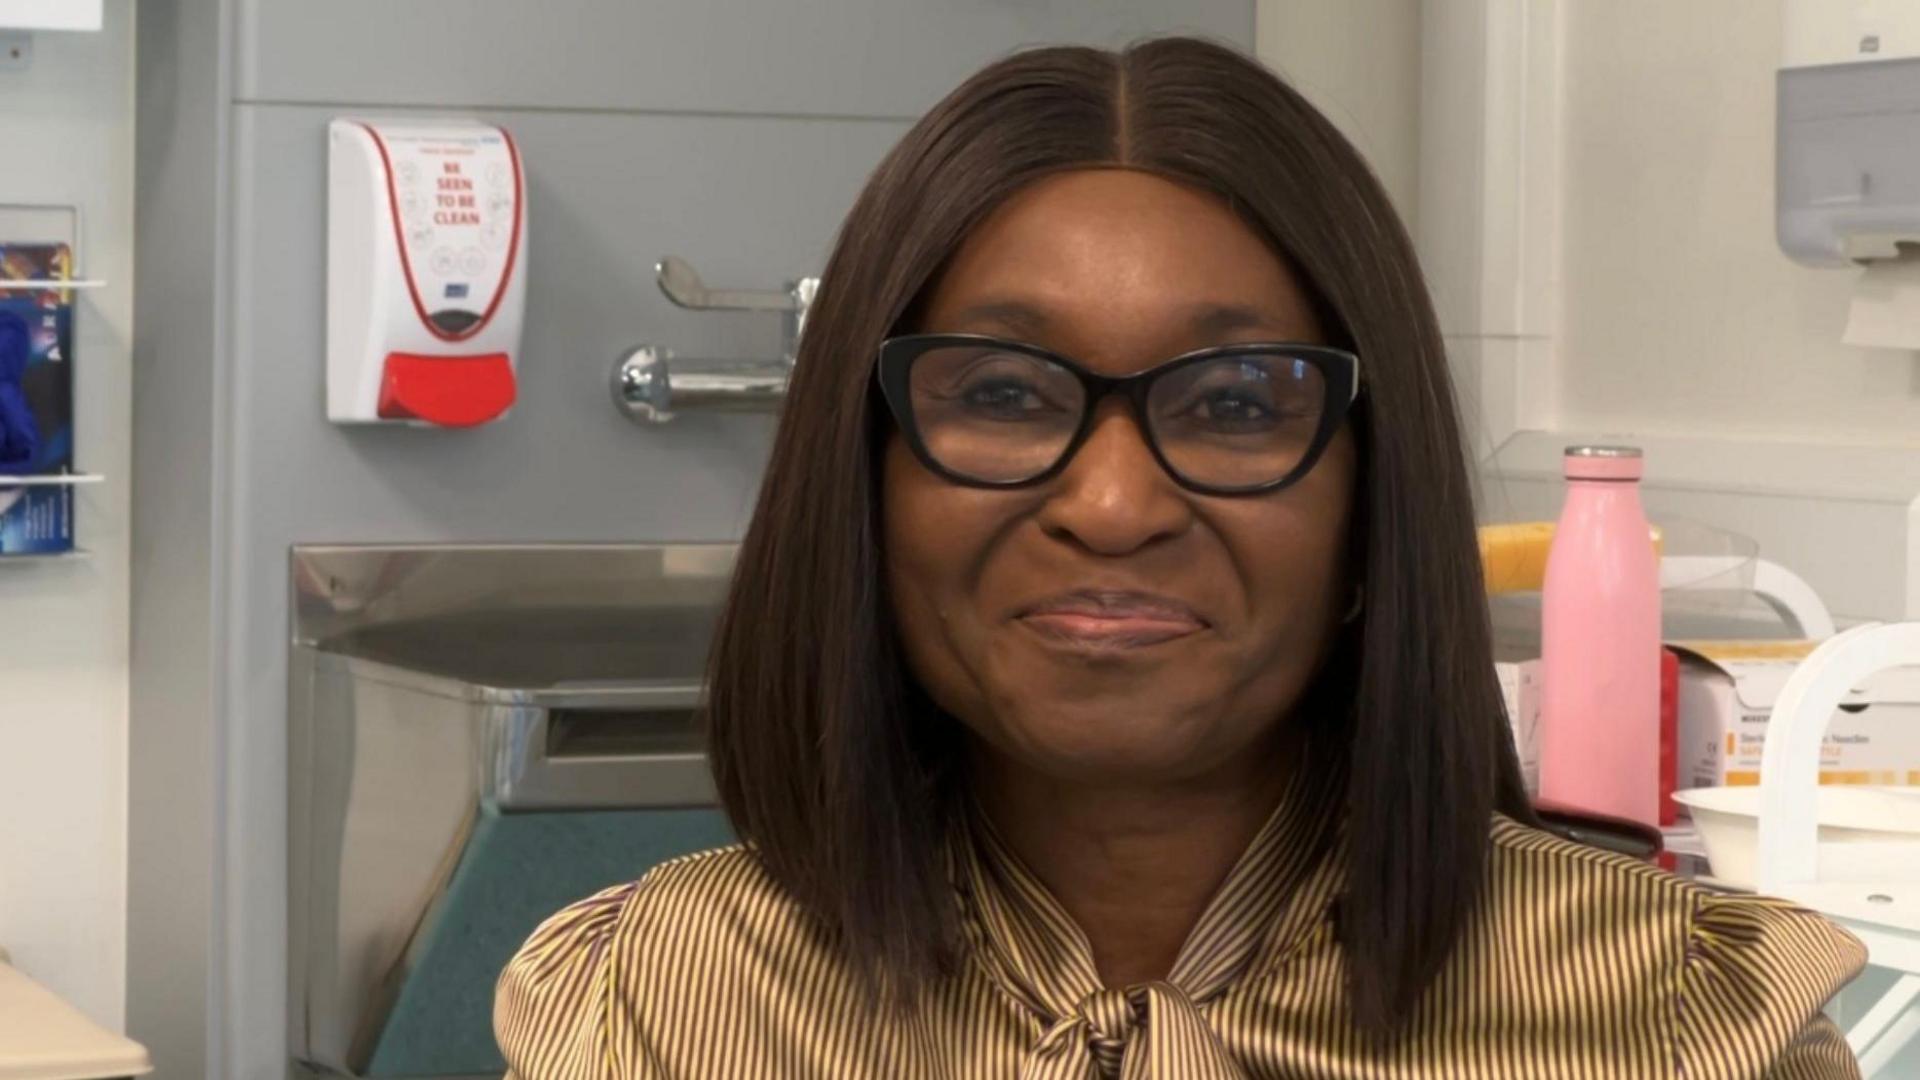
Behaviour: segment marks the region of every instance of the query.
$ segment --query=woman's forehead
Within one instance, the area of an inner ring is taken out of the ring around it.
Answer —
[[[1221,341],[1254,339],[1319,340],[1312,306],[1284,260],[1219,197],[1134,169],[1087,169],[1058,174],[1033,183],[1010,197],[966,237],[930,293],[924,310],[928,329],[1014,335],[1092,354],[1192,347]]]

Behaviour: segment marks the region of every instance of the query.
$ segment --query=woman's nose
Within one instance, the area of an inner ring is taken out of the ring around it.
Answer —
[[[1124,402],[1110,397],[1097,408],[1092,432],[1050,487],[1039,517],[1041,527],[1054,537],[1070,541],[1100,555],[1123,555],[1186,531],[1193,519],[1191,503],[1154,457],[1139,426]]]

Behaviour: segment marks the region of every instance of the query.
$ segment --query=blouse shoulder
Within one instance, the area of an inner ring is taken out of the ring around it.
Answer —
[[[1636,968],[1627,985],[1662,988],[1674,998],[1661,1009],[1671,1018],[1674,1057],[1686,1078],[1774,1077],[1780,1080],[1836,1080],[1859,1075],[1844,1040],[1820,1010],[1865,965],[1865,949],[1857,939],[1813,912],[1779,899],[1719,894],[1634,859],[1600,851],[1500,818],[1494,827],[1492,890],[1504,918],[1537,925],[1580,926],[1585,939],[1574,948],[1613,971]],[[1575,909],[1591,914],[1572,919]]]
[[[639,880],[615,886],[566,907],[539,925],[504,969],[497,983],[493,1019],[495,1034],[512,1076],[521,1080],[591,1080],[653,1076],[643,1021],[631,1008],[639,972],[674,967],[689,938],[709,937],[730,910],[763,904],[770,886],[753,855],[737,845],[685,856],[657,865]]]
[[[1701,890],[1696,893],[1681,986],[1677,1046],[1684,1076],[1764,1076],[1812,1080],[1858,1077],[1857,1066],[1840,1033],[1822,1013],[1823,1005],[1863,969],[1867,951],[1857,939],[1813,912],[1779,899],[1718,895]]]

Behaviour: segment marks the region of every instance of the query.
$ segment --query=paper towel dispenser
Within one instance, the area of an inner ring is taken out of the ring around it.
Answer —
[[[1901,244],[1920,254],[1920,4],[1864,0],[1786,0],[1784,63],[1777,76],[1776,224],[1779,247],[1796,261],[1815,266],[1848,267],[1901,257]]]

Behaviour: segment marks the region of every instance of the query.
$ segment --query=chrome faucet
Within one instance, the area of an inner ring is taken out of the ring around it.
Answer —
[[[682,410],[731,411],[759,411],[776,409],[784,395],[808,309],[818,288],[819,278],[801,278],[783,291],[714,289],[707,287],[689,262],[670,255],[655,265],[660,290],[677,306],[690,310],[783,311],[782,357],[775,359],[700,359],[675,357],[669,349],[651,345],[636,346],[621,357],[612,371],[611,390],[617,409],[634,422],[666,423]]]

